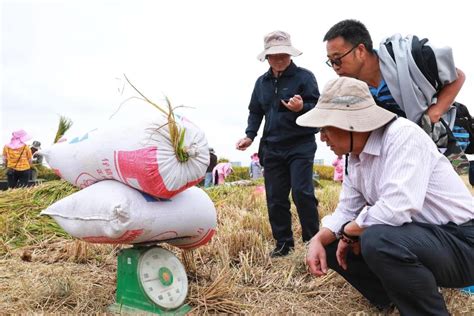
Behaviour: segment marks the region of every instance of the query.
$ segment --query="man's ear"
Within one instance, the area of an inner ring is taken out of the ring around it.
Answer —
[[[356,51],[356,55],[359,54],[358,57],[363,58],[365,58],[369,53],[365,45],[366,44],[360,43],[355,50]]]

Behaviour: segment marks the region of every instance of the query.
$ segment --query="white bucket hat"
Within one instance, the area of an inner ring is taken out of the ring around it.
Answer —
[[[258,60],[262,62],[265,61],[267,55],[272,54],[287,54],[293,56],[298,56],[302,54],[302,52],[293,47],[291,43],[291,38],[289,34],[285,32],[281,31],[275,31],[268,34],[264,37],[264,51],[260,53],[257,57]]]
[[[340,77],[327,83],[321,95],[315,108],[297,118],[296,123],[301,126],[312,127],[318,127],[333,126],[347,131],[356,132],[366,132],[375,130],[385,125],[398,116],[397,115],[382,108],[377,106],[369,90],[368,85],[364,82],[353,78],[345,77]]]

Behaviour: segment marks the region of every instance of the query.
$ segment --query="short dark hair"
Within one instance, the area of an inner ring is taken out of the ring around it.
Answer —
[[[357,20],[352,19],[348,19],[339,22],[330,28],[324,37],[323,41],[326,41],[334,39],[338,37],[342,37],[346,41],[350,43],[355,46],[362,43],[366,48],[369,52],[373,53],[373,45],[371,37],[367,29],[364,24]]]

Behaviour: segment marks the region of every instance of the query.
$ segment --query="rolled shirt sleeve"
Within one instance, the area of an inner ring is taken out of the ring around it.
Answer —
[[[339,202],[337,206],[335,211],[331,214],[326,216],[322,219],[322,227],[325,227],[331,230],[332,232],[337,233],[342,225],[347,222],[355,219],[357,215],[360,211],[366,204],[365,199],[359,191],[353,186],[349,177],[346,177],[344,180],[342,190],[340,196]]]

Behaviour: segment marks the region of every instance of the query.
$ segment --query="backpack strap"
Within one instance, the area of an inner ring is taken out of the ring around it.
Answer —
[[[396,62],[393,49],[392,42],[391,43],[390,38],[388,38],[384,44],[389,54],[395,63],[396,63]]]
[[[439,92],[443,85],[439,77],[437,64],[435,55],[431,47],[425,44],[428,42],[427,37],[421,40],[416,36],[412,36],[412,48],[411,52],[416,64],[425,77],[435,89],[435,90]]]
[[[411,50],[412,56],[417,66],[424,76],[430,83],[435,89],[435,90],[439,92],[443,85],[439,77],[438,71],[438,67],[436,61],[436,57],[431,47],[427,45],[428,39],[424,37],[421,41],[415,34],[412,38],[412,46]],[[392,43],[389,37],[384,44],[388,52],[392,59],[396,62],[393,49]]]

